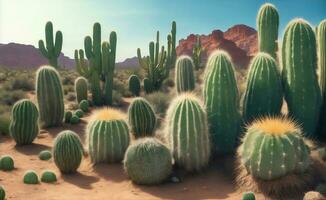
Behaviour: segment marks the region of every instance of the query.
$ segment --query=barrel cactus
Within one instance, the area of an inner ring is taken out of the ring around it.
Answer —
[[[283,117],[266,117],[257,120],[250,125],[243,139],[243,143],[239,148],[239,155],[240,161],[245,167],[249,174],[261,180],[274,180],[293,173],[302,174],[307,170],[311,163],[309,147],[305,143],[300,128],[293,122]]]
[[[74,113],[73,115],[75,115],[79,117],[80,118],[81,118],[85,115],[84,114],[83,110],[79,109],[77,109]]]
[[[4,187],[0,185],[0,200],[5,200],[6,193]]]
[[[137,75],[131,75],[128,80],[129,90],[133,95],[134,96],[139,96],[140,94],[140,81]]]
[[[52,171],[47,170],[43,172],[42,171],[41,180],[43,182],[48,183],[52,183],[57,181],[57,179],[56,174]]]
[[[148,101],[141,97],[138,97],[133,100],[128,109],[128,115],[129,125],[131,126],[131,130],[135,138],[154,135],[154,131],[156,124],[156,117],[154,111],[152,107]]]
[[[65,123],[69,123],[71,119],[73,114],[72,113],[71,111],[65,111],[64,116],[64,121]]]
[[[61,82],[60,77],[57,71],[53,67],[47,66],[43,66],[37,71],[36,80],[36,93],[38,104],[39,111],[40,115],[40,119],[42,127],[49,127],[61,125],[64,117],[64,102]]]
[[[85,100],[82,100],[81,102],[80,100],[79,107],[84,113],[89,111],[89,101]]]
[[[247,86],[245,91],[243,105],[243,116],[246,123],[249,123],[253,120],[259,117],[268,116],[276,116],[280,114],[283,101],[282,83],[279,70],[277,66],[276,61],[269,55],[265,53],[258,53],[254,58],[250,66],[250,68],[247,82]]]
[[[143,138],[139,139],[127,149],[124,160],[124,167],[127,174],[130,177],[132,181],[138,184],[150,185],[153,184],[158,184],[167,179],[172,171],[172,159],[171,154],[168,148],[158,140],[154,138]]]
[[[111,163],[122,162],[124,154],[129,144],[130,137],[129,134],[128,126],[125,120],[125,115],[121,112],[117,110],[109,108],[106,108],[99,110],[92,115],[87,127],[86,134],[87,132],[87,140],[89,153],[92,163]]]
[[[192,61],[191,57],[187,56],[181,56],[177,59],[176,63],[175,72],[175,81],[176,85],[177,93],[185,92],[194,90],[195,86],[194,67],[193,61]]]
[[[65,130],[58,134],[58,135],[55,139],[53,147],[53,155],[54,161],[56,165],[62,173],[75,173],[80,165],[83,155],[83,147],[81,143],[80,139],[78,135],[72,131],[68,130]]]
[[[215,52],[209,57],[205,71],[203,94],[205,105],[207,112],[210,131],[210,137],[212,141],[212,148],[214,153],[221,154],[234,152],[240,129],[240,121],[241,121],[239,109],[239,97],[238,90],[234,73],[233,65],[229,56],[226,52],[220,50]]]
[[[78,77],[75,81],[74,85],[75,87],[75,91],[76,95],[77,103],[79,103],[83,100],[87,100],[88,98],[88,83],[86,78],[82,77]]]
[[[245,192],[242,197],[242,200],[255,200],[256,198],[255,199],[255,194],[252,192]]]
[[[270,55],[274,58],[276,58],[276,54],[278,49],[278,42],[277,44],[278,37],[279,19],[279,15],[277,10],[274,5],[267,3],[260,7],[258,14],[257,19],[258,41],[259,45],[259,51],[262,52],[268,53]]]
[[[316,137],[315,132],[316,126],[318,122],[321,97],[317,76],[317,58],[315,34],[309,23],[301,19],[295,19],[288,24],[286,28],[283,41],[282,52],[283,70],[282,72],[285,95],[285,99],[287,103],[290,116],[302,125],[305,136],[312,138]]]
[[[73,115],[72,116],[70,120],[70,123],[73,124],[78,124],[80,122],[80,118],[76,115],[75,114]]]
[[[11,114],[11,121],[9,129],[11,137],[13,138],[18,145],[31,144],[39,133],[38,119],[39,117],[38,109],[34,103],[27,99],[23,99],[15,103],[12,109]]]
[[[203,103],[190,93],[183,93],[173,100],[168,109],[166,116],[166,137],[176,164],[188,171],[198,171],[207,166],[210,155],[210,144],[206,114],[203,107]]]
[[[26,171],[24,175],[23,182],[26,184],[37,184],[39,183],[39,179],[38,176],[35,171],[29,170],[27,171]]]
[[[40,152],[39,155],[39,159],[41,160],[45,160],[46,161],[52,158],[52,153],[51,152],[47,150],[44,150]]]
[[[3,156],[2,156],[0,160],[0,169],[4,171],[10,171],[14,169],[15,168],[14,165],[14,161],[12,157],[7,155]]]

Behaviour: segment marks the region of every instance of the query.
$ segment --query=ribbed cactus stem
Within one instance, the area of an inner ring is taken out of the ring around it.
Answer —
[[[128,80],[129,91],[134,95],[132,96],[139,96],[140,94],[140,80],[137,75],[131,75]]]
[[[194,90],[195,86],[194,67],[194,65],[192,59],[188,56],[182,56],[177,59],[175,71],[175,80],[177,92],[180,93]]]
[[[87,79],[86,79],[83,77],[78,77],[75,81],[75,90],[77,102],[78,104],[83,100],[87,100],[88,98],[88,84]]]

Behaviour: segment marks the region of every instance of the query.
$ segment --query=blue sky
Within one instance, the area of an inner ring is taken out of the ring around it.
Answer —
[[[5,43],[14,42],[26,44],[31,44],[36,46],[39,39],[44,38],[44,26],[47,21],[51,20],[54,25],[54,30],[60,29],[63,33],[64,38],[63,51],[68,56],[72,57],[74,49],[79,48],[83,48],[83,40],[86,35],[92,34],[92,26],[94,22],[100,22],[102,26],[102,40],[108,40],[110,31],[113,30],[117,31],[118,37],[118,47],[117,58],[119,61],[129,57],[135,56],[137,47],[141,47],[146,54],[148,47],[148,42],[154,39],[156,30],[160,30],[161,36],[161,43],[166,43],[166,34],[170,31],[172,19],[177,22],[177,39],[181,39],[192,33],[207,34],[216,29],[224,30],[236,24],[244,24],[255,27],[256,15],[259,8],[263,3],[268,2],[272,3],[278,8],[280,15],[280,34],[282,35],[284,28],[289,21],[296,17],[301,17],[306,19],[313,25],[318,24],[321,20],[326,18],[326,0],[271,0],[269,1],[261,0],[170,0],[69,0],[0,0],[0,43]]]

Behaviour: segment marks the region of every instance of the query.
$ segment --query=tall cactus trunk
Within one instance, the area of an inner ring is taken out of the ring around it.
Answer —
[[[97,74],[96,73],[92,73],[90,82],[92,95],[92,99],[95,106],[101,106],[103,103],[102,98],[102,94],[101,89],[100,80]]]
[[[110,107],[113,103],[113,92],[112,94],[113,87],[113,74],[109,73],[111,74],[107,74],[105,78],[104,89],[104,101],[105,105],[110,105]]]
[[[52,66],[57,67],[58,66],[58,62],[56,57],[53,57],[49,58],[49,64]]]

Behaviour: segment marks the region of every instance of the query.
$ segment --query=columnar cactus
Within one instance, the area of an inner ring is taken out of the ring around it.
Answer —
[[[140,94],[140,81],[137,75],[131,75],[129,78],[128,83],[129,87],[129,91],[135,96],[139,96]]]
[[[283,101],[282,81],[281,80],[280,73],[275,60],[269,55],[265,53],[258,53],[254,58],[250,66],[250,69],[247,81],[247,85],[246,90],[244,95],[243,108],[243,116],[246,123],[248,123],[255,119],[259,117],[266,116],[276,116],[280,114],[281,109]]]
[[[83,155],[83,147],[81,143],[80,139],[78,135],[72,131],[68,130],[65,130],[58,134],[54,141],[53,150],[53,155],[54,161],[56,165],[62,173],[75,173],[80,165]]]
[[[154,138],[144,138],[138,140],[127,149],[124,160],[124,167],[127,174],[131,179],[134,182],[138,184],[150,185],[153,184],[158,184],[167,179],[172,171],[172,161],[171,154],[168,148],[158,140]]]
[[[196,42],[193,46],[192,51],[192,57],[194,64],[195,69],[198,70],[201,68],[202,68],[201,59],[202,54],[202,50],[200,37],[201,36],[197,35]]]
[[[58,64],[57,60],[60,55],[62,47],[63,38],[62,33],[61,31],[57,31],[55,36],[55,40],[54,42],[53,35],[53,26],[51,21],[47,22],[45,27],[45,31],[46,47],[44,44],[43,40],[39,40],[39,49],[43,56],[48,59],[50,65],[56,68],[58,68]]]
[[[243,142],[239,148],[239,155],[240,161],[245,167],[249,174],[261,180],[273,180],[294,173],[302,174],[307,170],[311,163],[309,147],[305,144],[300,128],[293,122],[285,118],[268,117],[262,118],[252,123],[248,128],[243,140]]]
[[[218,50],[209,57],[205,71],[203,91],[203,95],[208,117],[210,132],[210,137],[212,141],[212,148],[215,154],[220,154],[229,153],[234,152],[240,129],[240,123],[241,121],[239,109],[239,96],[232,62],[230,57],[225,51]]]
[[[124,154],[129,144],[130,137],[127,123],[126,123],[124,114],[118,110],[107,108],[99,110],[92,115],[89,123],[88,123],[86,132],[87,134],[87,140],[89,153],[92,163],[114,163],[123,161]]]
[[[182,56],[178,58],[176,62],[175,73],[175,80],[177,92],[178,93],[186,92],[194,90],[195,86],[194,69],[194,65],[192,59],[188,56]]]
[[[49,127],[61,125],[64,117],[64,102],[61,82],[60,77],[57,71],[53,67],[47,66],[41,66],[37,72],[36,79],[36,94],[37,98],[40,117],[40,120],[42,127]]]
[[[87,100],[88,98],[88,91],[87,93],[88,88],[88,84],[87,79],[86,79],[83,77],[78,77],[75,81],[74,85],[75,87],[76,99],[78,104],[83,100]]]
[[[315,138],[315,131],[319,116],[319,112],[321,99],[320,90],[317,78],[317,62],[316,43],[315,34],[309,23],[301,19],[296,19],[288,24],[284,36],[282,50],[283,72],[282,72],[285,95],[285,99],[288,105],[289,115],[299,123],[302,124],[304,134],[309,137]]]
[[[210,155],[210,144],[207,121],[206,117],[206,113],[202,104],[196,97],[188,93],[183,93],[173,100],[168,109],[166,117],[166,136],[176,164],[188,171],[198,171],[207,166]]]
[[[39,116],[38,110],[35,104],[31,101],[27,99],[23,99],[15,103],[12,109],[11,114],[12,115],[10,124],[9,129],[11,137],[13,138],[18,145],[31,144],[34,140],[38,134],[39,132],[38,120]]]
[[[145,93],[148,94],[153,92],[153,88],[151,83],[149,79],[148,78],[144,78],[143,81],[143,85]]]
[[[274,5],[267,3],[260,7],[258,14],[257,19],[258,41],[259,45],[259,50],[260,52],[264,52],[269,54],[274,58],[276,59],[276,55],[278,50],[278,42],[277,44],[278,37],[279,19],[279,15],[277,10]]]
[[[138,97],[133,100],[128,109],[128,119],[132,134],[137,138],[147,136],[153,136],[155,132],[156,120],[155,112],[149,102],[145,99],[141,97]]]

